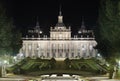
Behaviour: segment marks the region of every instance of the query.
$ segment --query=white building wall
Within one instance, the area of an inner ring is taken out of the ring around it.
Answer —
[[[77,58],[79,54],[81,58],[82,57],[95,57],[96,55],[96,51],[93,47],[97,44],[96,41],[92,40],[28,40],[30,41],[26,40],[23,40],[23,47],[20,49],[22,49],[21,51],[25,56],[26,57],[31,57],[35,56],[38,57],[51,58],[55,56],[55,58],[66,58],[67,55],[70,58]]]

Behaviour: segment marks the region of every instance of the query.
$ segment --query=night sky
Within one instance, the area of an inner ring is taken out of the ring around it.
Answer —
[[[99,0],[6,0],[5,4],[6,4],[7,9],[7,13],[12,17],[13,17],[14,22],[17,28],[18,28],[23,32],[28,29],[34,27],[36,23],[36,20],[37,16],[38,16],[41,29],[42,29],[45,34],[49,34],[49,30],[51,26],[54,27],[56,25],[57,21],[57,17],[59,13],[59,8],[61,4],[62,8],[62,12],[64,24],[67,26],[71,26],[71,27],[73,31],[72,33],[78,32],[76,31],[80,28],[81,24],[81,20],[83,15],[84,17],[85,24],[88,29],[93,29],[96,25],[97,20],[98,16],[98,10]]]

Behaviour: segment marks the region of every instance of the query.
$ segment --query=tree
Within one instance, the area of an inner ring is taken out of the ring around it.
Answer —
[[[50,61],[50,66],[52,69],[56,67],[55,65],[56,61],[54,58],[51,58]]]
[[[21,40],[22,36],[22,35],[19,30],[18,30],[14,27],[13,31],[12,32],[12,42],[11,40],[12,53],[12,54],[16,55],[15,54],[19,53],[19,51],[22,46],[22,38]]]
[[[66,67],[66,69],[70,68],[68,67],[71,66],[71,62],[69,58],[67,58],[64,60]]]
[[[106,59],[110,64],[110,73],[111,75],[110,74],[111,78],[110,76],[111,79],[114,71],[114,67],[116,66],[116,59],[120,59],[120,35],[119,37],[120,33],[120,1],[118,0],[100,0],[99,14],[98,23],[98,27],[97,27],[95,32],[96,38],[96,40],[98,44],[96,47],[98,50]]]
[[[10,50],[9,47],[11,43],[10,43],[12,35],[11,37],[11,29],[13,29],[9,27],[10,23],[8,22],[8,18],[6,17],[4,8],[1,6],[0,7],[0,13],[1,11],[0,16],[0,43],[1,41],[0,46],[0,52],[3,53],[1,54],[6,53]],[[8,51],[8,49],[9,49],[9,50]]]
[[[6,11],[2,4],[0,2],[0,54],[2,55],[6,54],[10,54],[17,53],[19,49],[21,46],[21,35],[19,31],[18,33],[18,29],[17,31],[13,22],[12,18],[7,16]]]

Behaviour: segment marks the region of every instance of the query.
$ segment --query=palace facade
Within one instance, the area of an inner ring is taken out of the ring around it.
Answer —
[[[23,42],[23,45],[21,49],[20,48],[20,53],[23,53],[25,57],[35,57],[48,58],[52,58],[52,57],[60,59],[61,58],[79,58],[84,57],[82,58],[91,57],[96,57],[97,51],[97,50],[93,48],[98,44],[96,43],[94,35],[93,30],[87,30],[85,27],[84,22],[82,19],[82,24],[80,30],[78,31],[78,35],[74,35],[72,38],[71,31],[71,27],[66,27],[63,22],[63,17],[60,10],[58,18],[58,22],[54,27],[50,27],[50,34],[49,38],[47,35],[42,36],[42,32],[39,25],[38,21],[37,21],[36,25],[33,30],[28,30],[29,34],[22,38]]]

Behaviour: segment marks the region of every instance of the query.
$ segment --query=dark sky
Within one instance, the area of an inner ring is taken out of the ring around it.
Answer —
[[[57,17],[59,13],[59,7],[61,4],[62,8],[62,12],[64,23],[67,26],[72,26],[70,27],[74,30],[72,31],[75,32],[80,28],[82,16],[84,16],[85,23],[87,28],[93,28],[96,24],[98,13],[98,8],[99,0],[7,0],[6,2],[8,13],[9,15],[13,17],[15,24],[15,25],[23,31],[26,29],[30,28],[35,26],[36,22],[36,19],[38,15],[40,26],[45,33],[47,33],[48,32],[50,27],[55,25],[57,22]]]

